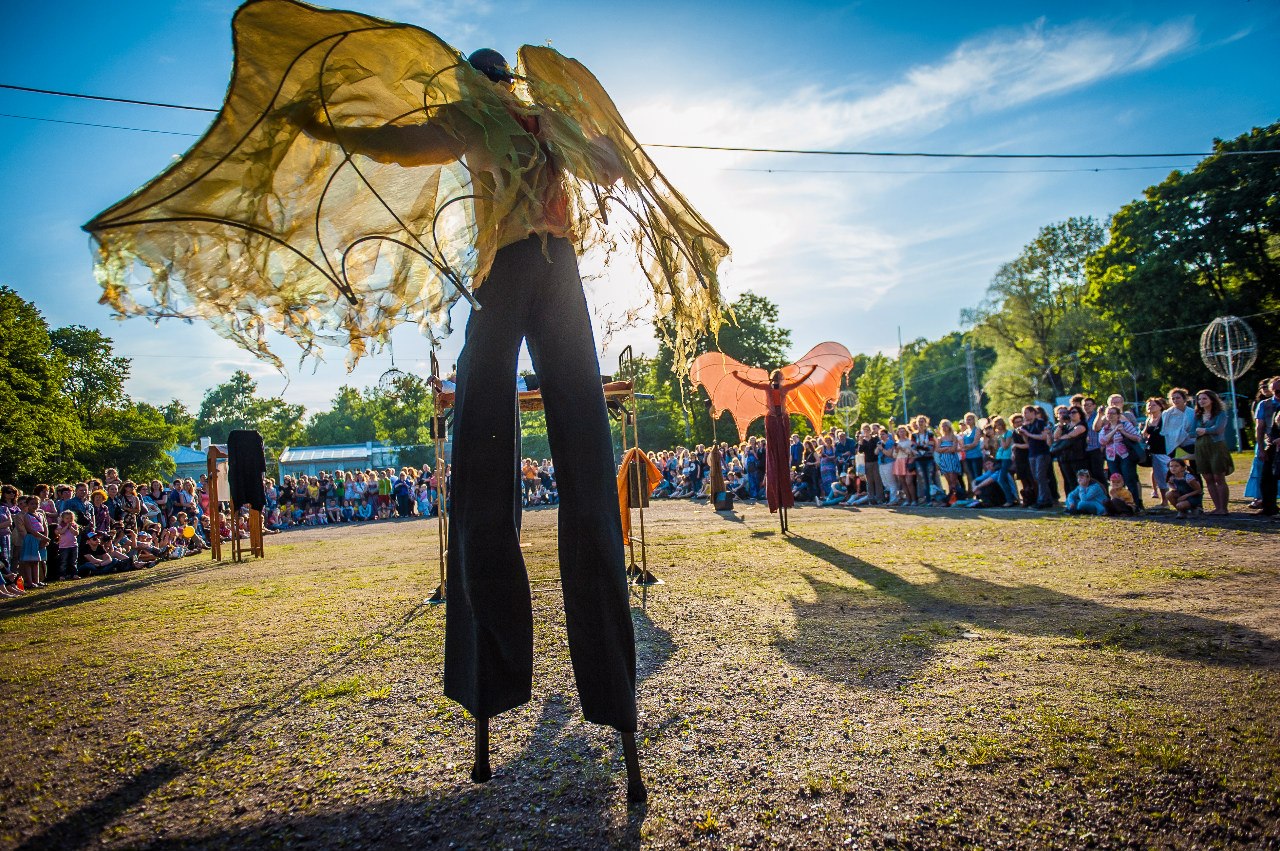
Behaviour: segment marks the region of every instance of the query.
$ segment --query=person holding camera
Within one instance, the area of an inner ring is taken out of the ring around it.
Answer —
[[[1026,405],[1023,410],[1023,423],[1018,429],[1018,433],[1025,439],[1027,446],[1027,460],[1036,485],[1036,501],[1033,507],[1039,510],[1052,508],[1056,501],[1052,491],[1050,466],[1053,460],[1049,453],[1049,446],[1052,436],[1052,432],[1042,410],[1037,405]]]

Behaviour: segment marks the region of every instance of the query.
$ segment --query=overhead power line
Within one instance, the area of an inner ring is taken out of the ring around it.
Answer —
[[[129,104],[183,110],[215,113],[220,110],[211,108],[113,97],[66,92],[6,84],[0,84],[0,88],[25,92],[73,98]]]
[[[802,149],[646,143],[644,147],[684,150],[719,151],[723,152],[887,158],[985,159],[1115,159],[1201,157],[1215,155],[1214,151],[1144,153],[977,153]],[[172,109],[216,113],[220,110],[213,108],[61,91],[0,83],[0,88],[37,94]],[[1244,156],[1280,154],[1280,150],[1216,152],[1221,155]],[[86,125],[109,127],[113,129],[143,129],[121,127],[110,125]],[[30,118],[26,116],[9,115],[5,117]],[[54,119],[31,119],[52,121]],[[62,123],[79,123],[67,121]]]
[[[0,117],[89,127],[122,130],[179,136],[196,137],[201,134],[175,131],[85,122],[13,114],[7,113],[0,113]]]

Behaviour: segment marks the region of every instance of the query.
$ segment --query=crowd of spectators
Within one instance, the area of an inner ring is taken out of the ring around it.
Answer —
[[[818,436],[790,437],[792,494],[797,502],[825,506],[933,506],[1062,510],[1070,514],[1131,516],[1164,509],[1184,518],[1197,514],[1227,515],[1232,458],[1225,439],[1232,420],[1218,395],[1208,388],[1193,394],[1177,386],[1132,412],[1116,394],[1101,405],[1092,397],[1080,394],[1051,412],[1032,404],[1013,414],[981,418],[969,412],[955,422],[918,416],[906,424],[865,423],[853,435],[834,428]],[[217,538],[248,535],[248,512],[230,518],[224,505],[210,506],[205,477],[153,480],[141,486],[108,468],[101,479],[52,486],[41,484],[26,494],[11,484],[0,485],[0,597],[13,597],[49,582],[137,569],[203,552]],[[446,464],[433,471],[431,467],[329,472],[265,481],[264,532],[279,532],[293,527],[438,516],[442,491],[448,499],[450,474]],[[1276,483],[1280,468],[1280,376],[1261,382],[1253,410],[1257,446],[1245,493],[1259,516],[1276,516]],[[700,446],[648,453],[662,475],[652,490],[652,498],[711,498],[710,449]],[[720,443],[725,492],[745,501],[764,499],[764,439],[752,437],[738,445]],[[556,504],[558,496],[553,463],[525,457],[515,472],[523,507]]]
[[[101,479],[94,478],[74,484],[38,485],[28,494],[11,484],[0,485],[0,567],[3,573],[0,596],[13,597],[55,581],[133,570],[199,553],[208,548],[212,534],[228,539],[233,532],[224,512],[211,512],[202,480],[175,478],[169,486],[156,479],[141,487],[132,480],[122,480],[115,468],[108,468]]]
[[[265,525],[269,531],[282,531],[293,527],[387,520],[398,517],[435,517],[439,510],[440,483],[448,493],[449,473],[446,467],[440,475],[428,468],[406,466],[399,469],[353,471],[349,470],[320,471],[314,475],[282,476],[278,484],[274,479],[265,479]]]
[[[815,437],[790,436],[792,494],[797,502],[826,506],[935,506],[1061,510],[1073,514],[1132,516],[1151,511],[1173,511],[1182,518],[1201,513],[1227,515],[1230,493],[1225,479],[1234,471],[1226,434],[1234,424],[1220,397],[1208,388],[1193,394],[1175,386],[1164,396],[1148,398],[1139,412],[1129,410],[1118,393],[1102,404],[1083,393],[1050,411],[1033,404],[1007,416],[981,418],[969,412],[957,421],[916,416],[907,424],[864,423],[854,435],[837,428]],[[1246,493],[1252,509],[1264,516],[1276,515],[1275,484],[1280,438],[1280,377],[1261,381],[1253,412],[1257,449]],[[663,476],[651,493],[654,498],[710,498],[710,449],[702,445],[649,454]],[[743,501],[764,499],[764,439],[752,436],[742,444],[719,444],[726,492]]]

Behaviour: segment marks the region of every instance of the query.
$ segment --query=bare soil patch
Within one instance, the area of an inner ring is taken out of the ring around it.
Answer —
[[[470,720],[440,692],[444,609],[422,603],[436,585],[435,522],[411,521],[294,531],[267,539],[267,560],[224,566],[193,559],[121,576],[57,585],[0,607],[0,708],[10,724],[0,759],[0,846],[21,848],[420,847],[890,847],[895,848],[1280,847],[1280,602],[1276,601],[1280,525],[1241,519],[1192,523],[1068,518],[1015,511],[795,509],[788,539],[762,505],[718,515],[703,503],[657,503],[645,514],[650,568],[667,582],[632,600],[639,646],[642,763],[651,793],[647,807],[627,809],[618,736],[580,720],[557,592],[534,593],[537,664],[532,703],[493,720],[493,781],[470,784]],[[556,511],[525,513],[525,552],[535,589],[555,589]]]

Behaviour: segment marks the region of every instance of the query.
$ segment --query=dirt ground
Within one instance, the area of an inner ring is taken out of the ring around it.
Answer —
[[[470,720],[440,692],[444,609],[423,604],[437,582],[435,522],[416,520],[292,531],[268,539],[266,560],[220,565],[194,558],[135,573],[56,585],[0,606],[0,709],[9,726],[0,755],[0,845],[7,848],[442,847],[1149,848],[1280,848],[1280,604],[1277,581],[1280,525],[1249,520],[1081,519],[1018,511],[795,509],[789,538],[761,505],[718,515],[703,503],[657,503],[644,514],[649,567],[666,582],[632,598],[638,644],[641,759],[650,794],[647,806],[627,808],[618,736],[581,720],[568,659],[555,559],[556,510],[527,511],[524,531],[536,620],[534,700],[493,721],[493,781],[470,784]]]

